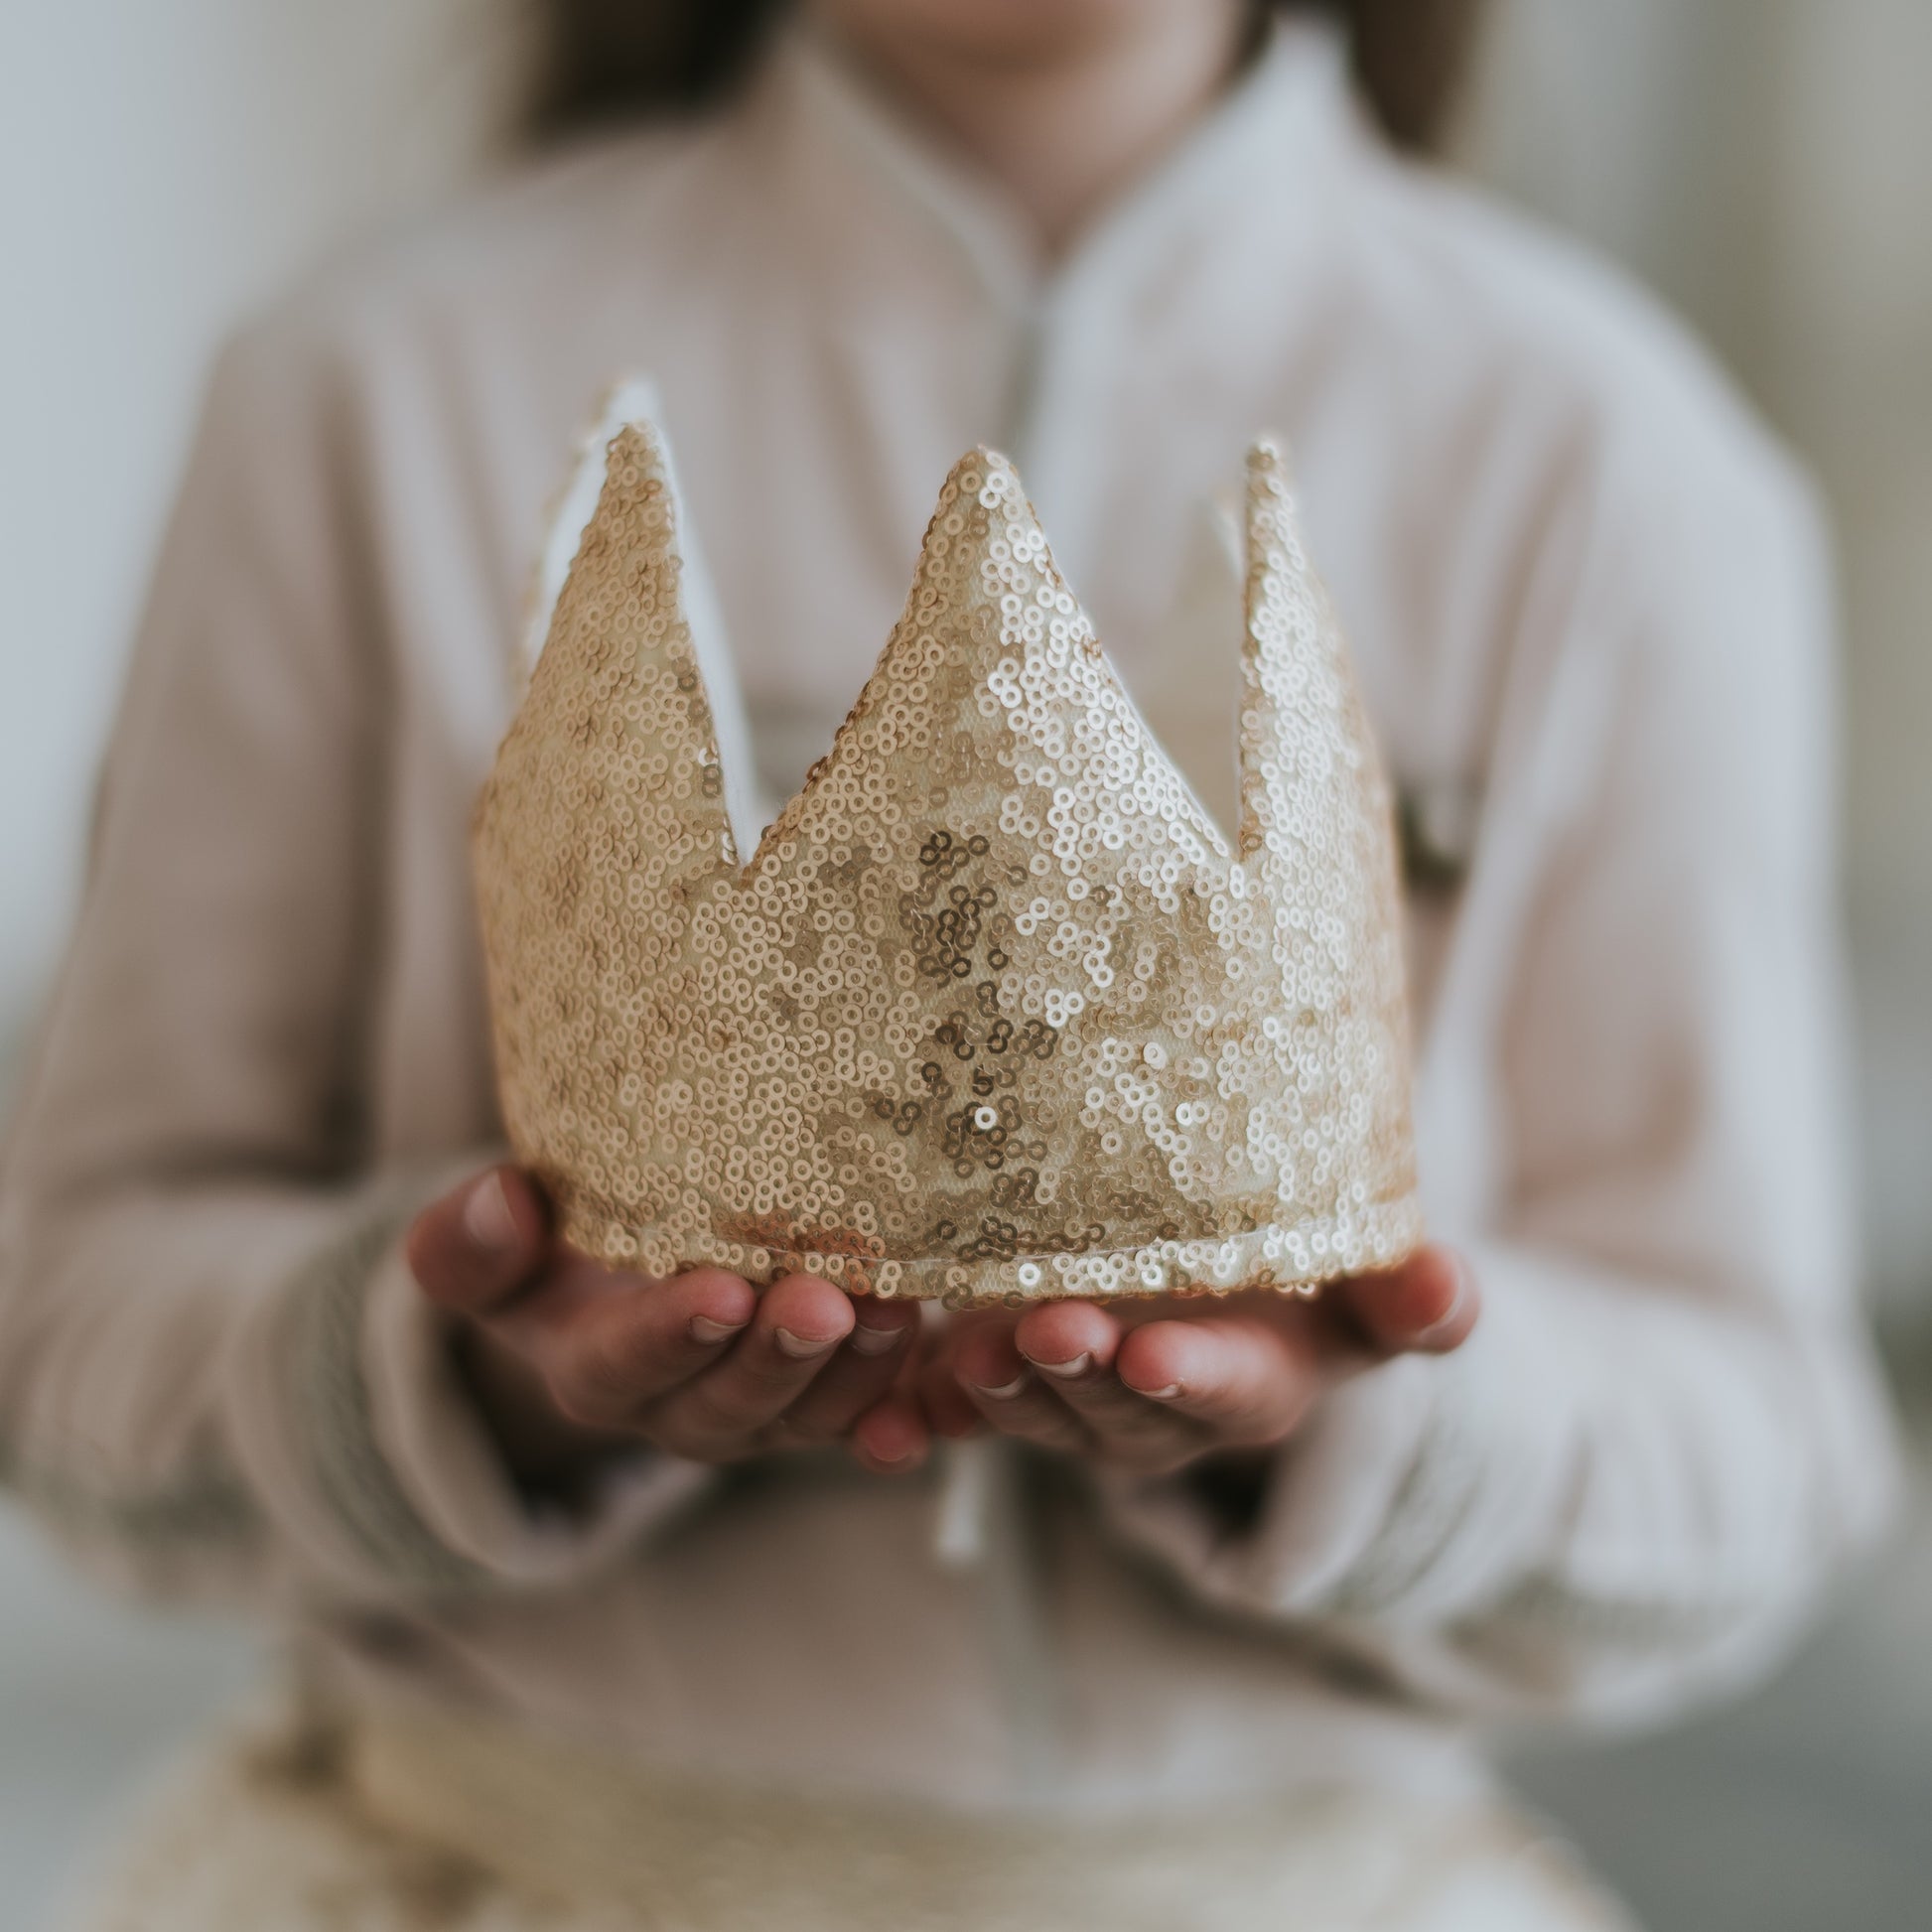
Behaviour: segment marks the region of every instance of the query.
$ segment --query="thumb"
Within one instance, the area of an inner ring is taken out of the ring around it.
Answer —
[[[454,1311],[481,1315],[500,1306],[526,1285],[546,1256],[550,1245],[547,1206],[527,1174],[511,1165],[490,1168],[436,1200],[417,1217],[406,1238],[405,1255],[416,1281],[432,1302]]]
[[[1481,1298],[1467,1263],[1451,1250],[1431,1243],[1391,1270],[1360,1276],[1338,1286],[1337,1301],[1348,1321],[1376,1354],[1447,1353],[1461,1345],[1476,1323]]]

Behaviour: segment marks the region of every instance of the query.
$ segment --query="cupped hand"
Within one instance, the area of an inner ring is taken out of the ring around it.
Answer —
[[[705,1267],[663,1281],[602,1266],[554,1238],[543,1194],[523,1171],[503,1165],[486,1171],[424,1209],[410,1230],[405,1251],[419,1287],[436,1306],[464,1318],[458,1356],[509,1464],[522,1476],[561,1476],[638,1441],[683,1457],[720,1464],[774,1450],[845,1443],[860,1462],[880,1472],[909,1471],[921,1462],[930,1440],[920,1407],[907,1388],[919,1318],[915,1305],[856,1301],[825,1280],[797,1274],[759,1292],[738,1276]]]
[[[922,1395],[935,1429],[947,1436],[969,1435],[978,1427],[1142,1473],[1166,1474],[1205,1456],[1266,1449],[1290,1438],[1321,1395],[1347,1378],[1400,1354],[1449,1352],[1461,1344],[1475,1324],[1480,1296],[1464,1262],[1447,1249],[1430,1245],[1395,1270],[1340,1280],[1309,1300],[1264,1289],[1209,1296],[1041,1303],[1021,1312],[1004,1309],[964,1315],[951,1327],[943,1353],[922,1371]]]

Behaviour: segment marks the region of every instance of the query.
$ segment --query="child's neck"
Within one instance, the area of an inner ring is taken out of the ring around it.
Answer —
[[[872,23],[870,8],[849,8],[824,0],[819,16],[872,76],[981,168],[1030,219],[1047,256],[1060,255],[1097,214],[1179,139],[1224,90],[1249,43],[1253,11],[1239,0],[1119,10],[1130,17],[1116,29],[1069,36],[1065,48],[1021,56]]]

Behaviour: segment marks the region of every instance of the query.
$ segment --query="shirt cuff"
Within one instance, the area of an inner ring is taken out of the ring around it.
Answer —
[[[639,1446],[634,1452],[612,1458],[584,1495],[566,1504],[530,1496],[516,1485],[455,1363],[450,1343],[453,1318],[436,1309],[418,1289],[397,1246],[390,1249],[370,1279],[364,1332],[364,1373],[369,1391],[371,1436],[412,1511],[439,1547],[498,1582],[539,1586],[566,1583],[608,1565],[714,1481],[716,1470]]]
[[[1273,1458],[1256,1511],[1236,1525],[1182,1475],[1153,1480],[1104,1471],[1100,1478],[1102,1505],[1118,1536],[1173,1571],[1202,1599],[1249,1614],[1311,1622],[1367,1622],[1395,1629],[1439,1626],[1486,1605],[1518,1576],[1561,1512],[1562,1460],[1557,1440],[1564,1406],[1520,1261],[1470,1252],[1485,1303],[1477,1328],[1461,1349],[1443,1357],[1405,1356],[1380,1365],[1328,1393]]]
[[[562,1585],[606,1566],[709,1483],[714,1471],[639,1448],[635,1456],[615,1459],[590,1491],[567,1507],[527,1496],[517,1487],[457,1368],[449,1343],[454,1319],[436,1309],[418,1289],[402,1252],[406,1229],[420,1207],[496,1155],[485,1153],[409,1183],[382,1184],[346,1205],[340,1235],[295,1270],[246,1326],[234,1379],[237,1434],[257,1486],[279,1496],[306,1563],[334,1590],[379,1597]]]

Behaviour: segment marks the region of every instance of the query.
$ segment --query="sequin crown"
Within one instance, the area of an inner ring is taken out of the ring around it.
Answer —
[[[598,1258],[659,1276],[710,1263],[761,1282],[805,1270],[860,1292],[974,1302],[1263,1285],[1294,1289],[1398,1261],[1420,1238],[1409,1110],[1405,997],[1389,796],[1329,602],[1310,566],[1279,454],[1264,442],[1249,457],[1239,826],[1232,851],[1132,705],[1060,574],[1011,464],[984,449],[963,458],[944,484],[901,619],[827,756],[742,863],[713,714],[719,676],[694,634],[667,451],[646,420],[611,434],[600,487],[530,679],[478,809],[475,852],[502,1104],[513,1149],[552,1190],[565,1236]]]

